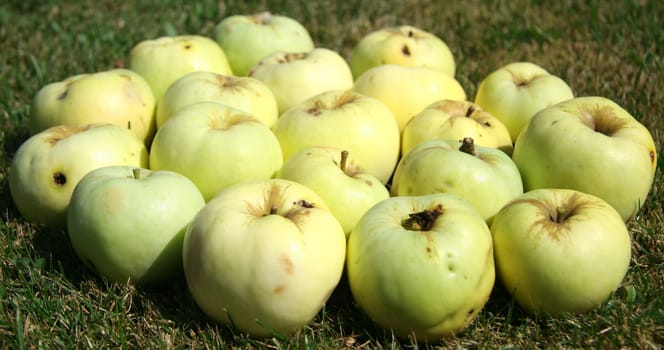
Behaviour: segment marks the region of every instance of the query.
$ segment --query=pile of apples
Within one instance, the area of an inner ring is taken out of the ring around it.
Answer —
[[[513,62],[483,78],[472,102],[456,79],[454,55],[442,39],[414,26],[381,28],[362,37],[347,60],[334,50],[315,46],[307,30],[294,18],[266,13],[225,17],[216,28],[214,38],[195,35],[163,37],[138,43],[129,54],[128,67],[74,76],[46,85],[35,94],[29,119],[30,136],[16,152],[10,171],[10,194],[23,217],[33,223],[67,231],[74,250],[84,264],[111,281],[151,284],[167,283],[183,272],[195,302],[209,317],[257,337],[291,333],[312,321],[343,277],[347,279],[357,305],[379,325],[406,339],[433,340],[462,331],[485,306],[497,277],[523,308],[542,317],[585,312],[601,305],[622,282],[630,262],[630,237],[625,222],[635,217],[650,190],[656,167],[655,142],[647,129],[616,103],[600,96],[575,97],[567,83],[532,62]]]

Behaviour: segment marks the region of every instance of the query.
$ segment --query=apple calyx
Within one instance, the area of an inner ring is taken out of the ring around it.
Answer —
[[[478,156],[475,148],[474,141],[472,137],[466,137],[464,138],[463,138],[461,146],[459,148],[460,151],[474,156]]]
[[[409,213],[407,219],[402,220],[402,226],[406,229],[412,231],[427,231],[431,230],[436,219],[445,211],[442,205],[438,203],[433,209],[429,209],[414,213]]]
[[[273,16],[271,12],[269,11],[265,11],[263,12],[257,13],[252,16],[247,17],[255,23],[260,24],[268,24],[272,18]]]
[[[346,104],[351,103],[359,98],[359,95],[350,91],[346,91],[338,96],[331,102],[321,99],[317,99],[313,102],[313,106],[311,108],[307,109],[307,113],[315,116],[319,116],[323,110],[334,110],[339,108]]]

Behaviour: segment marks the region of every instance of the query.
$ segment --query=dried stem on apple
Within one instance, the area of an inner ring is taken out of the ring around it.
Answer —
[[[402,225],[405,229],[413,231],[428,231],[432,228],[435,221],[440,215],[444,213],[444,209],[440,203],[436,207],[431,210],[425,210],[420,212],[414,213],[410,213],[408,218],[402,221]]]
[[[473,138],[469,137],[465,137],[462,141],[462,145],[460,146],[459,150],[465,153],[476,156],[477,154],[476,152]]]
[[[134,168],[133,167],[132,172],[133,179],[140,179],[141,168]]]
[[[343,172],[346,172],[346,169],[349,152],[347,150],[343,150],[342,152],[341,150],[340,168]]]

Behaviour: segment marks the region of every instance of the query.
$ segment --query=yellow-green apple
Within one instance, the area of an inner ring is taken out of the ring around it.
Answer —
[[[227,75],[205,71],[189,72],[172,83],[157,104],[156,115],[157,127],[161,127],[172,114],[184,106],[198,102],[212,101],[222,103],[246,111],[270,128],[279,116],[276,99],[270,88],[257,79]]]
[[[9,174],[9,189],[14,202],[21,215],[28,221],[36,224],[59,229],[66,227],[66,212],[75,186],[85,174],[94,169],[111,165],[127,165],[141,167],[148,167],[148,153],[145,145],[141,139],[124,127],[112,124],[91,124],[83,126],[60,125],[49,128],[35,134],[22,143],[13,157]]]
[[[557,103],[574,97],[571,87],[559,77],[550,73],[544,68],[532,62],[514,62],[503,66],[492,72],[481,81],[478,87],[474,102],[479,105],[486,111],[502,121],[509,131],[514,142],[520,132],[536,112]]]
[[[302,184],[282,179],[269,179],[234,185],[223,190],[194,217],[185,234],[183,252],[184,274],[193,298],[202,311],[214,320],[233,327],[252,336],[263,337],[278,334],[285,335],[295,331],[309,323],[321,309],[339,282],[343,272],[346,247],[346,240],[342,227],[315,192]]]
[[[652,136],[648,129],[623,108],[612,100],[598,96],[587,96],[564,101],[538,112],[531,120],[515,143],[513,159],[521,172],[526,191],[539,188],[568,188],[592,194],[601,198],[613,206],[626,221],[635,216],[646,199],[652,185],[657,165],[656,147]]]
[[[195,185],[185,176],[169,171],[156,171],[130,166],[107,166],[90,171],[84,176],[75,187],[67,213],[67,231],[74,251],[84,264],[97,274],[113,282],[144,284],[160,284],[175,278],[182,273],[182,247],[186,227],[193,218],[205,205],[205,201]]]
[[[314,48],[314,43],[307,29],[296,19],[283,15],[266,12],[261,12],[253,14],[240,14],[227,17],[221,20],[214,29],[214,38],[223,49],[226,54],[230,65],[235,75],[246,76],[254,65],[263,58],[276,51],[289,52],[308,52]]]
[[[424,141],[435,139],[461,140],[466,137],[471,137],[474,141],[474,145],[497,148],[511,155],[513,146],[509,132],[502,122],[482,109],[475,103],[468,101],[450,100],[446,99],[434,102],[412,117],[402,131],[402,140],[401,153],[405,154],[416,145]]]
[[[434,34],[419,28],[409,25],[402,25],[378,29],[367,34],[356,44],[350,55],[349,64],[355,78],[359,77],[366,70],[382,64],[398,64],[408,66],[423,66],[437,69],[451,76],[455,76],[456,66],[453,54],[446,43],[440,38]]]
[[[351,89],[353,85],[353,78],[348,64],[342,56],[336,52],[325,48],[316,48],[310,51],[296,53],[279,51],[269,55],[259,61],[249,72],[249,76],[259,80],[268,86],[275,95],[280,115],[291,107],[321,93],[331,90],[344,90]]]
[[[177,36],[165,36],[154,39],[146,39],[136,44],[130,51],[128,61],[128,68],[139,74],[149,83],[157,103],[171,84],[180,77],[192,71],[208,71],[232,76],[232,71],[224,52],[217,42],[208,37],[200,35],[179,35]]]
[[[394,64],[385,64],[377,66],[366,71],[355,80],[353,90],[362,94],[379,99],[389,107],[398,123],[399,129],[403,130],[408,121],[427,106],[439,100],[448,99],[466,101],[466,94],[460,83],[453,77],[439,70],[433,68],[417,66],[412,67]]]
[[[346,267],[350,290],[359,307],[375,322],[382,327],[391,330],[400,338],[409,338],[424,342],[434,342],[441,338],[462,332],[479,313],[487,302],[495,281],[495,272],[491,234],[485,221],[471,205],[460,197],[451,194],[439,193],[433,195],[393,197],[378,203],[367,211],[354,228],[348,239]]]
[[[323,200],[329,208],[331,212],[340,222],[347,237],[358,220],[369,208],[378,202],[390,197],[388,189],[374,176],[369,174],[355,163],[353,157],[347,151],[329,147],[310,146],[302,149],[291,156],[284,163],[276,177],[298,182],[315,191]]]
[[[523,194],[505,206],[495,217],[491,225],[494,244],[496,268],[499,279],[505,288],[524,309],[535,314],[547,317],[556,317],[568,313],[578,314],[592,310],[604,303],[619,286],[627,272],[630,261],[630,235],[619,213],[610,205],[598,197],[574,190],[560,189],[537,189]]]
[[[171,170],[187,176],[198,188],[207,202],[216,194],[224,188],[236,183],[270,178],[274,176],[283,163],[281,148],[276,137],[268,127],[247,112],[216,102],[199,102],[182,108],[174,114],[158,129],[150,149],[150,168],[154,170]]]
[[[33,134],[58,125],[67,125],[80,126],[96,123],[111,123],[129,129],[148,145],[154,135],[155,125],[154,113],[156,104],[154,95],[149,85],[143,77],[129,69],[113,69],[92,73],[73,75],[61,81],[50,83],[42,87],[34,96],[28,121],[29,132]]]
[[[313,97],[293,107],[279,117],[272,130],[280,142],[283,154],[284,161],[301,149],[312,146],[326,146],[348,151],[353,157],[357,165],[367,173],[379,179],[383,184],[387,183],[399,158],[400,139],[398,126],[392,113],[381,101],[350,90],[332,90]]]
[[[475,146],[472,138],[465,138],[461,141],[451,140],[431,140],[423,142],[414,147],[400,159],[395,171],[390,190],[393,196],[412,196],[436,193],[450,193],[460,196],[473,205],[483,218],[489,223],[494,215],[508,202],[523,193],[523,185],[518,168],[509,156],[500,150],[490,147]]]

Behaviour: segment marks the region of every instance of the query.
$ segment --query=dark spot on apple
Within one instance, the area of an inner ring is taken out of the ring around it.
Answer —
[[[471,316],[475,311],[474,307],[473,309],[472,307],[467,313],[468,316]]]
[[[306,200],[302,199],[294,202],[292,203],[294,204],[304,208],[314,208],[314,204]]]
[[[61,94],[57,96],[57,100],[62,100],[66,98],[68,94],[69,90],[68,88],[64,90]]]
[[[490,122],[484,122],[484,125],[487,127],[491,127],[492,126]]]
[[[408,37],[410,38],[414,37],[414,32],[411,30],[409,30],[408,33]]]
[[[369,186],[373,186],[372,182],[368,180],[365,180],[365,183]]]
[[[406,56],[410,56],[411,54],[409,47],[406,45],[404,45],[402,49],[402,53]]]
[[[276,287],[273,290],[274,294],[278,294],[282,293],[285,289],[286,287],[284,285],[280,285]]]
[[[430,247],[426,247],[426,251],[427,253],[431,253],[431,251],[432,251]]]
[[[320,108],[318,108],[314,107],[307,110],[307,113],[314,116],[318,116],[323,113],[322,112]]]
[[[67,180],[66,176],[62,173],[61,172],[57,172],[53,174],[53,182],[58,186],[63,186],[66,184]]]
[[[187,50],[191,49],[192,45],[190,44],[185,44],[184,47],[185,50]]]
[[[652,150],[649,152],[650,160],[651,158],[651,163],[654,163],[655,161],[655,152],[656,151]]]

